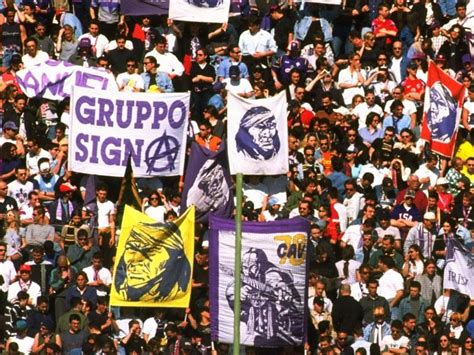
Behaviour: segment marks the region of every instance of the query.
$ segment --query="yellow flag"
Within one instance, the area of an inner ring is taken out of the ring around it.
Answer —
[[[158,223],[146,215],[126,205],[122,225],[121,233],[115,261],[113,280],[110,297],[110,304],[114,306],[167,307],[174,307],[185,308],[189,306],[191,292],[192,272],[194,253],[194,231],[195,213],[193,205],[178,219],[171,223]]]

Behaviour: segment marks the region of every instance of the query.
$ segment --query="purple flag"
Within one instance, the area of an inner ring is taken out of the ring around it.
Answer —
[[[125,15],[132,16],[155,15],[159,15],[168,14],[169,6],[169,0],[121,0],[121,13]]]
[[[240,344],[261,347],[273,347],[301,345],[305,337],[306,305],[307,291],[306,283],[307,273],[307,248],[309,221],[299,218],[269,222],[242,222],[241,287]],[[235,238],[235,224],[233,220],[219,218],[211,215],[209,219],[210,225],[209,239],[210,245],[210,276],[209,281],[210,289],[211,335],[213,340],[228,343],[233,343],[233,325]]]
[[[209,213],[212,212],[216,215],[222,217],[230,217],[234,206],[233,201],[233,194],[231,189],[232,183],[228,169],[227,164],[224,144],[221,145],[219,151],[215,152],[209,150],[194,142],[192,142],[191,152],[185,176],[184,187],[182,197],[182,209],[184,210],[191,205],[195,205],[195,218],[197,222],[203,223],[207,223]]]

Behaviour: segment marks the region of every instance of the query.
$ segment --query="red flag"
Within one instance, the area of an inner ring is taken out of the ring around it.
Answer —
[[[436,66],[434,62],[430,62],[428,72],[427,84],[425,93],[424,110],[421,131],[421,138],[431,143],[431,147],[432,151],[446,157],[451,158],[454,150],[462,109],[463,102],[465,95],[465,87],[460,83],[453,79],[441,69]]]

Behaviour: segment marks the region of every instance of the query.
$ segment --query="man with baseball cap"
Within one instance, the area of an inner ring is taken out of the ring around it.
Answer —
[[[434,229],[436,221],[436,215],[432,212],[426,212],[423,216],[423,222],[418,224],[410,229],[406,238],[404,246],[404,253],[407,254],[409,249],[413,244],[417,244],[422,249],[422,253],[425,257],[430,258],[432,254],[432,251],[435,238],[435,231]]]

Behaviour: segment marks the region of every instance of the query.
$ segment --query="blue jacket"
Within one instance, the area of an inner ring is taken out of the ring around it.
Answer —
[[[166,93],[170,93],[174,92],[174,89],[172,81],[166,73],[157,71],[155,79],[157,86],[163,91]],[[145,72],[141,74],[141,76],[144,82],[144,88],[146,92],[150,86],[150,82],[151,76],[149,73]]]
[[[411,300],[410,296],[404,298],[400,301],[399,310],[400,317],[402,317],[406,314],[409,313],[413,313],[413,311],[411,305]],[[418,311],[414,314],[417,318],[417,324],[421,323],[425,321],[424,316],[424,312],[427,307],[428,307],[425,300],[421,297],[419,299],[419,304]]]

